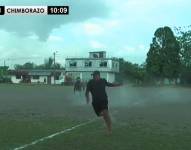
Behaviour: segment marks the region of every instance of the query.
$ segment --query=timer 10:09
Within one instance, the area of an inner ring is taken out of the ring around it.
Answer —
[[[69,6],[48,6],[48,15],[68,15],[69,13]]]

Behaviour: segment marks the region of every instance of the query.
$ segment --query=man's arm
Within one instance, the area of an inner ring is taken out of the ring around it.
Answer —
[[[120,83],[111,83],[106,81],[106,86],[111,87],[117,87],[123,85]]]

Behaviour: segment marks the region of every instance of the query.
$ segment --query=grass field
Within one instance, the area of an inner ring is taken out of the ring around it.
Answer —
[[[124,86],[122,87],[107,89],[109,98],[110,108],[113,124],[113,134],[109,137],[105,131],[105,126],[101,119],[97,119],[90,123],[65,133],[24,148],[27,150],[99,150],[97,149],[111,150],[187,150],[191,149],[190,143],[191,141],[191,89],[178,87],[138,87]],[[73,95],[73,87],[57,86],[33,85],[29,86],[25,85],[0,85],[0,150],[13,150],[21,146],[42,138],[96,118],[91,106],[86,104],[83,94],[81,95]]]

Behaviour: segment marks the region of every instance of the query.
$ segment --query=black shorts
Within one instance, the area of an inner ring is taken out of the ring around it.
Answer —
[[[104,110],[106,110],[104,109],[108,110],[108,101],[106,100],[102,101],[97,101],[92,103],[92,105],[97,116],[100,116],[100,113]]]

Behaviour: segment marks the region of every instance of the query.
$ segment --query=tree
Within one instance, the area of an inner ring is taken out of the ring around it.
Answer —
[[[176,39],[172,30],[168,27],[161,27],[163,28],[159,28],[155,31],[153,40],[150,46],[149,52],[147,54],[146,64],[146,68],[149,74],[156,79],[164,80],[162,79],[167,78],[170,80],[177,79],[179,76],[180,72],[180,68],[181,64],[180,61],[180,48],[179,43]]]
[[[7,73],[9,67],[7,66],[0,66],[0,77],[2,77],[8,74]]]
[[[53,60],[50,56],[48,59],[45,59],[44,64],[37,65],[32,62],[28,62],[22,65],[18,64],[17,63],[14,67],[16,70],[21,69],[62,69],[64,68],[60,65],[62,64],[57,63],[56,62],[54,66],[53,61]]]
[[[22,65],[17,64],[13,67],[16,69],[34,69],[35,68],[35,64],[31,62],[28,62]]]
[[[7,76],[8,74],[8,68],[10,67],[6,66],[0,66],[0,83],[11,83],[11,79]]]
[[[143,82],[145,73],[145,70],[143,65],[141,66],[137,64],[133,64],[130,62],[126,61],[122,58],[119,59],[120,70],[119,68],[120,75],[122,78],[135,83],[138,84],[142,82]]]
[[[175,30],[177,34],[177,40],[179,41],[181,50],[180,52],[182,68],[181,71],[181,82],[184,84],[191,84],[191,29],[190,31],[191,26],[187,26],[189,27],[185,27],[183,28],[181,27],[175,28]]]
[[[191,30],[189,29],[191,26],[189,26],[185,29],[181,28],[182,27],[176,28],[175,29],[175,30],[177,34],[177,40],[178,40],[180,44],[180,48],[181,60],[182,64],[186,67],[191,67]]]
[[[153,40],[153,44],[150,45],[150,49],[148,53],[147,54],[146,65],[146,69],[149,74],[153,77],[158,80],[159,79],[163,78],[162,69],[163,63],[161,59],[160,52],[160,48],[154,43],[156,42],[154,38]]]
[[[52,57],[47,58],[49,59],[45,59],[45,64],[44,62],[45,68],[45,69],[49,69],[53,68],[53,61],[54,61]]]

